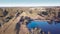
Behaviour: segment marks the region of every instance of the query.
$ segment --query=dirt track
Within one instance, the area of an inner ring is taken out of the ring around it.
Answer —
[[[0,29],[2,30],[1,34],[15,34],[15,31],[14,30],[17,22],[19,21],[20,17],[17,17],[14,21],[14,18],[7,23],[3,25],[4,26]]]

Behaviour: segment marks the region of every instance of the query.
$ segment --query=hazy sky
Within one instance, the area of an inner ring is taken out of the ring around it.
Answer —
[[[60,6],[60,0],[0,0],[0,6]]]

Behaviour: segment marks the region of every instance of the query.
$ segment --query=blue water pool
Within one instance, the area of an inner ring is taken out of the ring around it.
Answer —
[[[60,23],[56,23],[54,22],[51,24],[50,24],[46,21],[32,21],[27,25],[28,29],[32,29],[33,28],[38,27],[42,29],[42,31],[46,32],[46,34],[47,34],[47,33],[49,30],[51,34],[60,34]]]

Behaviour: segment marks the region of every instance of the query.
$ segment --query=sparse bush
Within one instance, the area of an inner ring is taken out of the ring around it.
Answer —
[[[42,12],[43,15],[48,15],[48,12]]]
[[[9,13],[5,10],[4,12],[3,12],[4,17],[5,16]]]

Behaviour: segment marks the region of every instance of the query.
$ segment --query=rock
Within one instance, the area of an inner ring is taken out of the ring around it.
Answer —
[[[40,34],[41,30],[40,28],[35,28],[31,29],[31,34]]]

